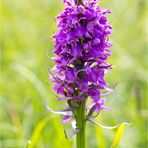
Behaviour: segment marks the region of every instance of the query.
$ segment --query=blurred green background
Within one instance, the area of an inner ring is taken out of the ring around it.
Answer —
[[[62,10],[64,6],[60,0],[3,0],[1,4],[2,14],[1,41],[0,43],[2,48],[1,57],[1,85],[0,108],[1,112],[0,123],[1,148],[23,148],[28,146],[30,141],[27,141],[32,139],[33,147],[40,148],[68,148],[75,147],[75,139],[67,140],[64,136],[64,128],[67,128],[67,125],[62,125],[60,116],[52,114],[45,109],[44,105],[46,102],[54,109],[62,109],[65,104],[57,103],[55,94],[53,91],[53,84],[49,81],[48,68],[53,66],[54,64],[50,57],[55,56],[52,52],[54,45],[50,36],[57,31],[55,18]],[[147,5],[146,0],[111,0],[113,1],[102,0],[100,6],[103,8],[107,8],[112,10],[112,14],[108,18],[114,29],[111,39],[114,44],[112,48],[113,54],[108,61],[114,65],[114,69],[105,77],[111,87],[117,82],[118,84],[115,90],[112,94],[108,95],[107,106],[111,107],[112,111],[102,111],[99,117],[97,117],[96,121],[104,125],[113,125],[125,121],[133,124],[125,128],[123,135],[119,144],[119,148],[147,148],[147,132],[146,119],[148,115],[147,88],[147,79],[146,72],[148,60],[146,38],[146,34],[148,22],[146,22],[147,14]],[[117,130],[106,130],[88,123],[87,126],[87,148],[110,148]]]

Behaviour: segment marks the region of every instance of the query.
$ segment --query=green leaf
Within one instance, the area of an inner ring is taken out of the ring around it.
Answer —
[[[45,126],[49,120],[49,117],[47,117],[45,118],[39,122],[34,131],[31,138],[30,143],[28,147],[29,148],[34,148],[35,145],[40,135],[42,130]]]
[[[117,148],[118,145],[120,140],[125,127],[125,126],[132,125],[128,123],[121,123],[118,129],[116,134],[111,148]]]
[[[110,129],[111,130],[119,127],[120,125],[119,124],[114,126],[105,126],[98,123],[91,119],[88,120],[93,124],[98,126],[104,129]]]
[[[68,110],[69,109],[59,110],[52,110],[46,103],[46,106],[45,106],[47,110],[55,114],[64,115],[72,116],[71,110],[70,109]]]

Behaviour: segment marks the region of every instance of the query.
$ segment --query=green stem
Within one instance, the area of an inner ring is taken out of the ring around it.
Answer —
[[[84,118],[85,116],[85,101],[84,101],[80,103],[79,102],[79,106],[76,112],[76,120],[77,128],[80,129],[80,132],[77,133],[76,138],[76,142],[77,148],[85,148],[85,123],[86,123]]]

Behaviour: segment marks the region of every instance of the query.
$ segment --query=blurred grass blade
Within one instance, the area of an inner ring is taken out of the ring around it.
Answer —
[[[42,130],[45,126],[49,120],[49,117],[47,117],[45,118],[39,122],[34,131],[32,135],[30,144],[29,144],[28,148],[34,148],[37,141],[40,135]]]
[[[97,142],[98,148],[106,148],[106,144],[104,132],[102,128],[97,126],[95,126],[95,131]],[[101,113],[99,117],[99,122],[102,123],[102,118]]]
[[[11,132],[17,133],[18,131],[17,127],[16,127],[13,125],[9,123],[5,122],[0,122],[0,126],[1,124],[0,129],[1,133],[3,129],[6,130],[10,131]]]
[[[46,98],[48,98],[48,93],[46,89],[43,84],[33,72],[26,67],[21,64],[17,63],[13,63],[12,66],[13,70],[14,70],[26,78],[30,81],[31,81],[34,86],[43,99],[47,101]]]
[[[7,139],[1,139],[0,144],[0,148],[23,148],[26,141],[26,139],[22,138],[24,139],[20,139],[8,138],[7,136]]]
[[[111,148],[117,148],[118,145],[120,140],[125,127],[125,126],[132,125],[128,123],[121,123],[118,129],[116,134]]]

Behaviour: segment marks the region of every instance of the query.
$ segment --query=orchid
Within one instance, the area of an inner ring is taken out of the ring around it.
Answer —
[[[107,99],[103,97],[114,90],[108,88],[108,85],[104,79],[104,76],[113,66],[106,61],[111,54],[110,48],[113,44],[109,41],[109,37],[112,32],[112,26],[107,22],[106,14],[110,14],[112,12],[110,10],[102,9],[98,6],[95,0],[88,1],[76,0],[72,2],[64,0],[65,8],[61,14],[56,17],[59,21],[57,25],[59,29],[57,33],[53,35],[54,40],[55,44],[54,52],[57,56],[53,59],[56,64],[53,68],[49,70],[50,78],[55,83],[54,90],[59,96],[57,101],[66,101],[67,105],[65,109],[60,111],[53,111],[53,112],[64,115],[63,120],[64,123],[70,121],[68,120],[72,118],[75,122],[75,132],[77,136],[77,148],[85,148],[85,127],[86,121],[90,121],[93,123],[92,119],[98,115],[101,110],[106,110],[111,109],[105,106],[105,100]],[[88,99],[91,99],[91,104],[87,104]],[[47,108],[52,111],[49,107]]]

